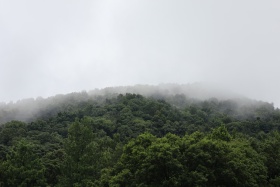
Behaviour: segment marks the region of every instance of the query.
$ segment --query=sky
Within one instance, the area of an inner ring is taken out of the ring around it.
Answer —
[[[272,102],[280,108],[280,1],[276,0],[213,0],[209,1],[203,0],[95,0],[0,0],[0,101],[8,102],[21,99],[41,96],[46,97],[54,95],[106,87],[145,84],[156,85],[162,83],[173,83],[184,84],[198,82],[208,82],[218,84],[226,88],[254,99]]]

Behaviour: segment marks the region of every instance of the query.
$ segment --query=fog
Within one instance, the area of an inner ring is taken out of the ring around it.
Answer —
[[[193,0],[189,1],[173,1],[125,0],[121,1],[111,0],[89,1],[53,0],[44,1],[32,0],[10,0],[0,2],[0,101],[8,102],[26,98],[42,96],[47,97],[56,94],[116,86],[122,86],[140,84],[156,85],[162,83],[173,83],[184,84],[198,82],[205,82],[218,85],[251,98],[271,102],[276,106],[280,107],[280,89],[279,85],[280,75],[280,2],[275,0],[265,1],[254,0],[242,1],[224,1],[220,0],[206,1]]]

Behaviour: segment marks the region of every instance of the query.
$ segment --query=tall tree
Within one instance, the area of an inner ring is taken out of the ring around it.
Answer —
[[[10,152],[7,156],[7,160],[3,162],[2,166],[3,174],[3,186],[17,186],[21,187],[32,186],[46,186],[46,181],[44,175],[45,169],[41,161],[36,153],[34,152],[36,149],[35,145],[24,140],[20,140],[16,145],[12,147]]]
[[[93,141],[94,135],[91,129],[88,125],[83,124],[76,120],[69,128],[68,133],[68,137],[65,142],[65,159],[62,165],[62,176],[60,185],[65,186],[85,186],[93,183],[98,171],[97,170],[98,161],[97,156],[98,150],[97,144]]]

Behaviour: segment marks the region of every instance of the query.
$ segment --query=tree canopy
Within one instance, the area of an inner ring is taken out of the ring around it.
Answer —
[[[267,103],[248,105],[241,105],[232,100],[219,100],[214,98],[202,101],[192,100],[183,95],[148,97],[136,94],[124,94],[105,96],[96,96],[94,100],[84,93],[68,96],[60,96],[59,102],[53,102],[49,108],[43,110],[28,120],[17,121],[11,120],[0,125],[0,186],[98,186],[102,187],[115,186],[123,187],[128,186],[173,186],[280,186],[280,111]],[[7,120],[12,111],[6,111],[7,117],[0,115],[0,120]]]

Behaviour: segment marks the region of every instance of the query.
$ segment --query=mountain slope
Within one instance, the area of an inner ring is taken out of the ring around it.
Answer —
[[[229,114],[246,118],[242,113],[249,111],[255,113],[256,110],[261,110],[264,108],[273,112],[274,108],[273,105],[265,102],[255,101],[230,92],[225,91],[214,87],[210,87],[202,84],[197,83],[195,84],[180,85],[176,84],[162,84],[157,86],[141,85],[121,87],[114,87],[102,89],[101,90],[97,89],[87,92],[80,92],[63,95],[58,95],[44,99],[43,98],[31,99],[25,99],[12,103],[4,104],[3,102],[0,106],[0,124],[13,120],[18,120],[28,122],[34,121],[38,118],[42,118],[45,119],[54,116],[59,112],[62,112],[72,107],[76,107],[83,103],[91,102],[102,103],[105,99],[116,98],[118,94],[122,94],[131,93],[138,94],[156,99],[162,99],[174,106],[182,108],[200,103],[204,101],[209,101],[213,104],[222,103],[224,108],[219,108],[220,112],[227,112]],[[256,114],[244,114],[247,116],[256,117]]]

